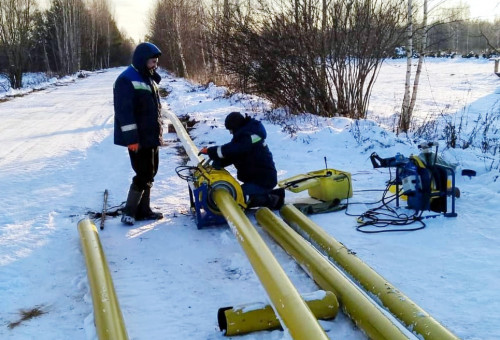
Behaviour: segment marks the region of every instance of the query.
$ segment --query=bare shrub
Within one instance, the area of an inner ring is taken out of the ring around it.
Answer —
[[[46,313],[40,306],[33,307],[35,308],[24,310],[20,310],[20,312],[21,318],[17,321],[9,323],[8,326],[9,329],[12,329],[18,326],[25,321],[38,317]]]
[[[218,21],[225,23],[216,27],[212,38],[216,43],[216,59],[224,73],[229,75],[232,85],[241,91],[258,94],[272,101],[275,105],[287,107],[293,114],[306,112],[321,116],[331,117],[340,115],[355,118],[365,118],[371,90],[383,60],[390,55],[399,41],[401,32],[398,26],[404,14],[399,3],[394,1],[364,0],[349,1],[287,0],[269,5],[267,1],[260,0],[258,6],[246,7],[240,4],[229,7],[230,15],[223,15]]]

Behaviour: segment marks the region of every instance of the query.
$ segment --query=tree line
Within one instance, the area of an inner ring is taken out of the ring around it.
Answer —
[[[93,70],[128,64],[134,43],[118,30],[115,20],[111,14],[109,0],[50,0],[48,8],[44,10],[40,10],[37,0],[0,0],[0,72],[7,76],[13,88],[20,88],[22,84],[22,75],[26,72],[44,72],[61,76],[74,73],[80,70]]]
[[[445,9],[428,22],[427,0],[156,0],[149,17],[149,30],[145,39],[159,46],[165,57],[160,59],[160,65],[175,74],[201,82],[214,82],[248,94],[256,94],[268,99],[276,105],[286,107],[292,114],[306,112],[327,117],[340,116],[358,119],[366,118],[371,91],[383,61],[388,58],[406,57],[408,61],[406,88],[398,131],[408,131],[418,86],[419,66],[416,71],[416,79],[410,92],[411,59],[425,56],[456,55],[477,56],[497,52],[500,45],[500,18],[493,22],[467,20],[467,9],[459,8]],[[110,0],[50,0],[47,10],[39,10],[37,0],[0,0],[0,72],[7,74],[13,88],[21,87],[23,73],[29,71],[41,71],[59,75],[70,74],[82,69],[91,70],[129,64],[134,43],[118,30],[110,9]]]
[[[162,66],[180,76],[204,82],[212,81],[243,92],[263,96],[278,106],[285,106],[293,113],[307,112],[322,116],[343,116],[357,119],[366,117],[370,93],[384,59],[398,57],[396,51],[408,45],[408,28],[411,24],[413,46],[408,58],[415,58],[420,54],[448,56],[466,54],[472,51],[477,54],[490,53],[500,46],[500,20],[494,22],[466,20],[467,9],[443,10],[439,18],[427,24],[423,25],[421,11],[424,0],[417,1],[379,0],[209,0],[201,2],[197,0],[157,0],[150,19],[148,38],[160,47],[168,57],[160,60]],[[402,130],[407,131],[410,123],[403,121]]]

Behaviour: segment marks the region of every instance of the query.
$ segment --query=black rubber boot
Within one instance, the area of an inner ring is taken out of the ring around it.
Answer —
[[[164,215],[160,212],[154,212],[150,207],[150,188],[147,188],[144,192],[143,194],[137,210],[136,217],[135,219],[139,221],[142,220],[155,220],[162,219]]]
[[[141,199],[143,195],[143,191],[133,184],[131,184],[128,194],[127,201],[121,218],[121,222],[127,225],[134,225],[136,219],[136,215]]]
[[[265,195],[259,194],[261,195],[250,195],[248,199],[247,205],[247,209],[266,206],[266,204],[268,204],[269,199],[269,195]]]
[[[285,189],[281,188],[276,189],[272,190],[270,194],[272,195],[276,195],[278,198],[278,199],[273,209],[271,210],[275,210],[282,209],[280,208],[284,205],[285,197]]]
[[[258,195],[251,195],[249,199],[247,204],[247,208],[264,207],[274,210],[280,209],[283,205],[284,201],[284,189],[277,189],[272,191],[272,192],[268,194]]]

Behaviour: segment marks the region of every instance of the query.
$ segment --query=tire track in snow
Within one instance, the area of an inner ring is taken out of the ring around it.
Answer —
[[[113,125],[112,86],[121,69],[114,69],[50,91],[41,91],[0,104],[0,120],[3,121],[0,136],[0,183],[1,190],[0,201],[0,265],[28,256],[35,249],[43,245],[51,235],[49,226],[52,213],[72,214],[68,204],[81,188],[78,167],[82,166],[89,155],[89,151],[97,150],[101,142],[110,143]],[[24,188],[30,188],[28,193]]]

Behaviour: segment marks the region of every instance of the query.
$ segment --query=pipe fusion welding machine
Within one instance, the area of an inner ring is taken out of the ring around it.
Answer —
[[[408,208],[418,211],[430,210],[436,212],[443,213],[447,217],[453,217],[457,216],[455,209],[455,198],[457,195],[457,190],[455,186],[455,173],[452,167],[444,164],[437,157],[438,143],[434,142],[426,142],[417,146],[422,150],[421,155],[411,155],[408,158],[398,153],[395,157],[385,158],[380,158],[375,152],[371,154],[370,158],[374,168],[387,168],[392,167],[396,168],[396,177],[394,182],[396,195],[397,205],[399,205],[399,197],[406,198],[408,206]],[[448,198],[451,202],[451,211],[448,211]],[[435,148],[434,153],[432,148]]]
[[[229,192],[238,205],[244,209],[247,207],[241,186],[227,170],[213,167],[209,161],[203,160],[195,166],[182,166],[177,168],[177,174],[188,182],[190,199],[190,208],[196,219],[198,230],[205,226],[222,224],[226,223],[226,221],[213,199],[211,194],[218,189],[222,189]],[[182,174],[187,171],[189,174]]]

